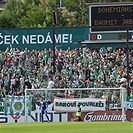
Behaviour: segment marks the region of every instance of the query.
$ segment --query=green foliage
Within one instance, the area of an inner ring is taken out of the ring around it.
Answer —
[[[15,28],[15,24],[11,21],[11,17],[9,16],[5,13],[3,13],[0,17],[0,27],[3,28]]]
[[[98,3],[119,2],[127,2],[127,0],[65,0],[61,0],[62,4],[60,6],[60,0],[10,0],[5,4],[3,12],[0,15],[0,28],[35,28],[52,27],[54,22],[53,19],[53,11],[56,10],[57,12],[57,18],[58,22],[57,26],[60,27],[75,27],[75,26],[79,27],[84,26],[88,26],[88,9],[89,3],[94,3],[94,2]],[[133,0],[128,0],[130,2]]]
[[[4,9],[0,16],[0,19],[5,15],[7,19],[8,21],[9,19],[9,26],[8,24],[6,28],[16,28],[20,21],[20,18],[25,15],[25,8],[23,2],[18,0],[13,0],[9,1],[6,5],[5,3]],[[1,28],[5,28],[4,25],[0,25]]]
[[[86,0],[72,0],[74,1],[68,0],[63,0],[63,4],[66,8],[67,12],[67,16],[69,20],[68,22],[69,24],[67,25],[72,26],[87,26],[88,24],[88,6],[86,2],[84,1]]]
[[[27,10],[26,15],[21,18],[20,21],[20,27],[26,28],[30,27],[28,28],[33,27],[38,27],[38,23],[39,24],[42,26],[43,26],[44,20],[45,19],[44,14],[43,12],[40,12],[39,6],[34,5],[33,7],[32,4],[30,10]]]

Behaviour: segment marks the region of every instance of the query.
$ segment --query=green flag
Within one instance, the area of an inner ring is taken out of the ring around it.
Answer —
[[[10,50],[8,54],[12,59],[14,57],[13,53],[13,49],[11,43],[10,46]]]
[[[23,96],[6,96],[4,103],[4,111],[5,115],[9,115],[14,116],[14,115],[19,116],[24,116],[25,114],[25,97]],[[27,114],[27,115],[31,115],[32,105],[32,96],[27,96],[26,102],[27,102],[26,108]]]

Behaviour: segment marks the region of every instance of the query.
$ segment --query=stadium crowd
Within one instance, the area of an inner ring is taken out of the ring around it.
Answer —
[[[73,50],[69,47],[67,50],[57,49],[55,51],[55,72],[53,72],[53,64],[54,66],[53,57],[53,49],[35,50],[28,50],[27,48],[20,50],[17,48],[8,48],[4,51],[0,51],[0,94],[2,98],[6,95],[24,95],[24,90],[28,88],[30,89],[47,88],[53,88],[51,87],[58,88],[115,88],[120,87],[120,79],[127,79],[127,58],[126,54],[127,52],[125,48],[114,49],[103,48],[99,49],[81,48],[77,48]],[[75,94],[82,98],[87,96],[92,97],[102,97],[110,93],[104,93],[100,91],[98,92],[91,90],[84,93],[81,91]],[[129,59],[129,76],[131,84],[131,89],[133,85],[131,81],[133,81],[133,52],[130,50]],[[64,95],[68,97],[73,97],[74,95],[72,91],[64,93],[65,92],[61,93],[59,90],[56,95],[63,97]],[[49,83],[53,83],[50,87]]]

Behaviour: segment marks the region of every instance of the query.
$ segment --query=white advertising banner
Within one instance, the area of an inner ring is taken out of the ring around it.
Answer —
[[[47,113],[49,117],[51,123],[52,122],[68,122],[68,113],[62,112],[48,111]],[[0,123],[21,123],[25,122],[25,116],[18,116],[4,115],[4,112],[0,112]],[[27,116],[27,122],[40,122],[41,120],[41,113],[37,111],[31,111],[31,115],[29,116]],[[47,119],[44,114],[44,122],[47,122]]]
[[[80,104],[82,111],[82,112],[91,111],[96,111],[100,110],[105,111],[106,101],[106,99],[100,98],[56,98],[58,97],[54,98],[54,110],[57,111],[64,112],[62,111],[67,112],[73,112],[74,110],[74,113],[77,109],[77,105]]]

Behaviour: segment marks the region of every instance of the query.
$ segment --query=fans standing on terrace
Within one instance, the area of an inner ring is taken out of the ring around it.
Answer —
[[[20,50],[17,48],[13,50],[13,59],[7,60],[9,53],[9,47],[5,52],[1,52],[0,56],[0,60],[1,64],[0,65],[1,74],[0,79],[1,90],[3,91],[3,95],[6,94],[12,94],[17,95],[18,93],[16,91],[23,93],[25,88],[45,88],[48,84],[48,80],[51,76],[55,83],[55,88],[96,88],[119,87],[119,81],[122,77],[126,76],[127,67],[126,56],[126,49],[122,48],[122,49],[109,50],[105,48],[103,49],[91,49],[87,48],[83,49],[79,48],[72,50],[69,47],[67,50],[57,49],[55,51],[55,65],[56,71],[53,75],[53,52],[51,49],[45,50],[47,49],[41,50],[30,50],[26,49]],[[133,64],[130,61],[130,73],[132,73]],[[128,60],[131,61],[131,55]]]

